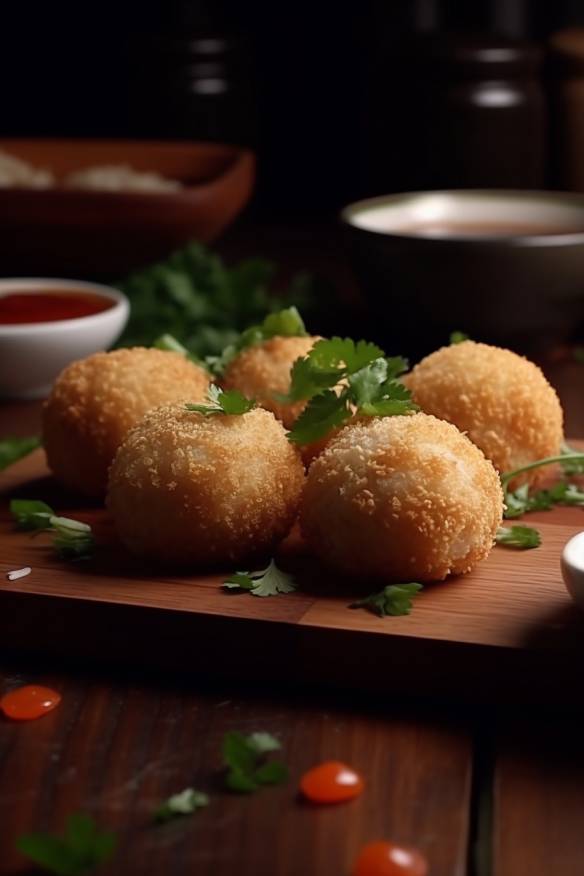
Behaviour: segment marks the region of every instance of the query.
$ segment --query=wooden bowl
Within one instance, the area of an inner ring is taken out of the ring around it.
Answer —
[[[167,255],[172,250],[193,239],[209,244],[232,222],[248,201],[254,184],[255,158],[251,151],[230,145],[187,142],[72,140],[28,140],[0,139],[0,149],[37,167],[50,169],[59,180],[73,171],[97,165],[128,165],[136,171],[153,171],[165,177],[181,181],[185,188],[169,192],[117,192],[58,188],[44,189],[0,189],[0,273],[5,274],[37,274],[88,277],[117,277]]]

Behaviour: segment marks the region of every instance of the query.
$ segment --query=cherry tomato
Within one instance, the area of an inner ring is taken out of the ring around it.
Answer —
[[[303,775],[300,784],[301,791],[306,798],[315,803],[335,803],[350,800],[360,795],[364,788],[364,782],[361,776],[350,767],[340,762],[334,761],[329,761],[316,766]]]
[[[378,841],[366,845],[361,851],[355,865],[352,876],[428,876],[428,865],[425,857],[416,849],[400,846],[390,842]]]
[[[33,685],[27,685],[15,689],[3,695],[0,699],[0,708],[6,716],[14,720],[33,720],[41,717],[58,706],[61,700],[60,693],[45,687]]]

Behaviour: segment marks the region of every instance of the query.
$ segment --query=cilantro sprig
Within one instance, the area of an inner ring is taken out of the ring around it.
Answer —
[[[463,342],[469,339],[469,335],[461,331],[456,330],[456,331],[451,332],[449,340],[450,345],[455,345]]]
[[[261,324],[251,326],[244,330],[234,342],[227,345],[219,356],[207,356],[206,361],[207,366],[216,376],[222,376],[227,367],[240,352],[247,348],[258,344],[275,337],[307,337],[307,332],[303,320],[296,306],[292,306],[266,316]]]
[[[27,455],[40,446],[40,438],[35,436],[21,438],[17,437],[7,438],[0,440],[0,471],[6,468]]]
[[[508,519],[516,518],[527,512],[533,511],[550,510],[553,506],[558,504],[578,506],[584,506],[584,492],[576,485],[563,480],[548,489],[541,489],[530,493],[529,484],[524,484],[512,491],[509,486],[513,479],[520,475],[538,468],[559,463],[567,474],[577,474],[584,471],[584,453],[573,451],[564,445],[563,453],[535,461],[512,471],[503,473],[500,477],[503,488],[506,508],[504,516]]]
[[[159,823],[164,823],[181,816],[192,814],[201,808],[207,807],[209,803],[209,798],[207,794],[192,788],[187,788],[180,792],[172,795],[163,802],[154,812],[154,820]]]
[[[538,530],[531,527],[518,525],[514,525],[509,527],[499,527],[495,537],[496,544],[511,548],[523,550],[538,548],[541,544],[541,536]]]
[[[242,415],[250,411],[255,405],[255,401],[247,398],[237,390],[223,390],[215,384],[211,384],[207,392],[207,402],[199,403],[191,403],[184,405],[188,411],[200,413],[206,416],[221,414],[232,415]]]
[[[387,585],[380,591],[370,595],[350,605],[352,609],[363,608],[381,617],[407,615],[411,613],[412,607],[412,601],[419,591],[423,589],[421,583],[404,583],[406,584]]]
[[[253,572],[237,572],[232,575],[224,582],[223,587],[228,590],[247,592],[254,596],[261,597],[274,596],[293,592],[297,589],[297,585],[292,575],[281,570],[272,559],[265,569]]]
[[[265,755],[281,748],[280,742],[269,733],[253,733],[247,736],[237,731],[230,731],[225,734],[223,741],[223,757],[225,766],[227,770],[225,780],[227,787],[231,790],[243,793],[251,793],[258,790],[261,786],[281,784],[288,781],[289,775],[286,765],[276,760],[266,761]]]
[[[47,531],[53,534],[53,546],[61,559],[72,560],[87,559],[92,555],[95,547],[95,541],[91,528],[88,524],[69,518],[56,515],[53,509],[47,504],[39,500],[12,499],[10,503],[10,511],[19,529],[37,532]]]
[[[373,416],[388,416],[416,411],[418,407],[412,403],[409,390],[397,378],[408,369],[408,362],[401,357],[386,358],[380,347],[368,342],[335,337],[318,341],[306,356],[296,360],[291,371],[291,386],[287,396],[279,396],[280,400],[291,402],[308,400],[308,404],[298,418],[288,435],[290,441],[299,445],[307,444],[326,436],[333,429],[339,427],[354,415]]]
[[[95,867],[109,859],[114,852],[116,845],[116,837],[112,833],[99,831],[93,819],[89,816],[82,814],[70,815],[67,821],[64,834],[60,837],[47,833],[36,833],[21,835],[16,842],[17,848],[32,861],[46,870],[59,876],[82,876],[92,871]]]

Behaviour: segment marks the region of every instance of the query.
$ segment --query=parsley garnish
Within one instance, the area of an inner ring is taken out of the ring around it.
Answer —
[[[90,557],[94,551],[95,543],[91,528],[88,524],[65,517],[57,516],[51,507],[42,501],[14,499],[10,503],[10,511],[19,529],[39,532],[44,531],[53,533],[53,545],[60,559],[78,560]]]
[[[522,550],[537,548],[541,545],[541,536],[538,530],[531,527],[516,525],[509,527],[499,527],[496,534],[495,541],[499,545]]]
[[[278,761],[265,761],[265,754],[272,751],[279,750],[281,746],[278,740],[269,733],[253,733],[247,736],[234,730],[225,734],[223,741],[223,757],[227,772],[225,781],[228,788],[235,791],[246,793],[250,793],[258,790],[260,786],[279,784],[286,782],[289,776],[286,765]]]
[[[288,435],[289,441],[302,445],[319,439],[351,418],[354,414],[368,416],[388,416],[408,413],[419,409],[412,403],[410,391],[397,379],[408,367],[407,361],[401,357],[385,358],[383,352],[377,345],[367,342],[336,338],[317,342],[307,356],[297,359],[291,370],[291,386],[288,395],[278,397],[284,401],[310,400]]]
[[[504,515],[507,519],[514,518],[531,511],[548,510],[557,504],[572,505],[584,505],[584,493],[575,485],[562,480],[552,488],[539,490],[531,494],[527,483],[512,491],[508,488],[510,483],[517,476],[534,469],[556,463],[560,463],[565,470],[575,474],[581,471],[580,467],[584,465],[584,453],[572,451],[564,445],[564,450],[560,455],[546,458],[534,462],[500,476],[504,492],[504,500],[506,507]]]
[[[380,592],[372,594],[363,599],[351,604],[349,608],[363,608],[381,617],[407,615],[412,611],[412,601],[416,594],[422,589],[422,585],[418,583],[406,583],[408,584],[390,585],[385,586]]]
[[[469,336],[461,331],[453,331],[450,335],[449,342],[450,340],[450,345],[454,345],[469,340]]]
[[[223,585],[224,589],[246,591],[255,596],[264,597],[290,593],[297,589],[297,585],[292,575],[285,572],[278,568],[273,558],[265,569],[253,572],[236,572],[225,581]]]
[[[17,848],[34,863],[59,876],[81,876],[90,872],[98,865],[109,859],[115,850],[116,838],[114,834],[107,832],[99,832],[95,823],[91,817],[81,814],[76,814],[68,818],[64,835],[59,836],[43,833],[21,835],[16,842]]]
[[[242,415],[250,411],[255,405],[254,400],[248,399],[237,390],[223,390],[215,384],[211,384],[207,392],[208,402],[187,404],[185,406],[188,411],[200,413],[206,416],[219,414],[236,415]]]
[[[27,455],[40,446],[41,443],[39,437],[26,437],[24,438],[8,438],[0,440],[0,471],[6,468]]]
[[[579,455],[577,451],[569,446],[566,442],[563,442],[561,448],[562,459],[560,463],[563,470],[566,475],[573,475],[584,474],[584,457],[580,460],[574,459],[574,455]]]
[[[215,375],[222,376],[230,362],[243,350],[277,336],[282,337],[307,337],[307,332],[302,318],[295,305],[277,312],[268,314],[261,324],[252,326],[243,331],[236,341],[226,346],[220,356],[208,356],[205,363]]]
[[[156,810],[154,814],[154,820],[161,823],[169,821],[177,817],[194,813],[200,808],[206,807],[209,803],[209,799],[208,795],[192,788],[187,788],[181,792],[171,796],[160,805]]]

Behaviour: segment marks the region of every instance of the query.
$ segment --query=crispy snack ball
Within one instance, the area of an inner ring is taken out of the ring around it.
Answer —
[[[222,382],[226,389],[236,389],[249,398],[254,398],[261,407],[273,412],[286,428],[290,428],[307,403],[303,401],[288,404],[279,402],[274,397],[275,393],[286,394],[290,387],[290,372],[295,360],[306,355],[318,339],[317,337],[275,337],[245,349],[231,362],[227,369]]]
[[[451,422],[468,435],[502,473],[513,470],[538,459],[559,453],[563,437],[563,413],[557,394],[536,365],[509,350],[470,341],[464,341],[441,349],[423,359],[404,380],[411,391],[415,402],[426,412]],[[534,483],[546,474],[546,470],[538,470],[517,480],[515,486],[525,482]]]
[[[108,468],[118,447],[129,431],[142,417],[146,411],[163,403],[177,401],[202,401],[211,379],[204,370],[178,353],[136,347],[107,353],[101,352],[71,364],[58,377],[43,410],[43,441],[49,466],[58,480],[68,487],[90,496],[100,497],[105,494]]]
[[[301,527],[305,539],[322,560],[344,573],[402,582],[441,580],[448,575],[467,572],[490,553],[503,511],[502,491],[497,473],[478,448],[452,425],[422,413],[376,419],[367,424],[346,426],[309,468],[301,509]]]
[[[243,415],[204,415],[187,411],[178,404],[152,410],[129,435],[118,451],[111,469],[107,502],[122,542],[135,554],[169,565],[204,567],[218,563],[228,567],[269,552],[287,535],[296,518],[304,481],[304,470],[298,453],[287,440],[283,427],[270,412],[257,408]]]

